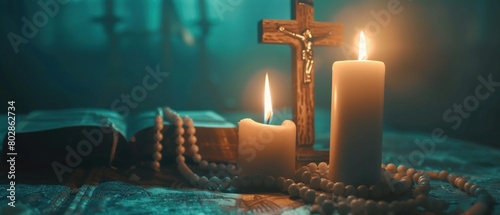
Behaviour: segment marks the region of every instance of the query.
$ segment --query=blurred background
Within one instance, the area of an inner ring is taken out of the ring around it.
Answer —
[[[0,2],[0,57],[0,97],[2,101],[15,99],[17,112],[28,112],[34,110],[79,107],[98,107],[115,109],[126,104],[123,99],[130,95],[135,99],[132,111],[148,110],[165,104],[179,110],[211,109],[221,113],[236,112],[261,112],[263,105],[263,88],[265,71],[269,72],[274,108],[286,113],[291,101],[291,49],[284,45],[258,44],[257,24],[260,19],[278,19],[287,20],[291,18],[291,3],[286,0],[42,0],[5,0]],[[369,59],[384,61],[386,66],[385,126],[387,130],[424,132],[430,134],[433,129],[442,128],[447,135],[500,148],[500,87],[494,85],[480,88],[480,94],[489,96],[478,99],[475,88],[483,84],[480,79],[500,82],[500,26],[500,1],[488,0],[471,1],[467,0],[384,0],[380,1],[360,0],[315,0],[315,21],[337,22],[344,25],[344,45],[340,47],[315,47],[316,112],[329,114],[331,98],[331,65],[336,60],[357,59],[357,35],[363,29],[369,38]],[[144,78],[153,73],[145,69],[149,66],[164,76],[150,78],[148,83],[159,83],[154,87],[144,88]]]

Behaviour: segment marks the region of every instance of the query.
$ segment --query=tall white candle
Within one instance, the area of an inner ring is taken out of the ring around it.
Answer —
[[[239,136],[238,155],[238,161],[241,169],[238,175],[241,177],[258,175],[279,177],[280,176],[290,178],[293,176],[295,168],[296,127],[293,121],[285,120],[280,126],[257,123],[251,119],[243,119],[238,123],[239,127],[238,136]],[[269,123],[272,116],[272,111],[270,94],[268,78],[266,73],[265,100],[265,107],[264,122]]]
[[[330,155],[329,175],[332,180],[354,185],[372,185],[377,184],[380,180],[380,171],[382,148],[383,116],[385,63],[378,61],[370,61],[366,60],[366,44],[363,33],[361,33],[360,40],[360,58],[356,61],[343,61],[335,62],[332,67],[332,97]]]

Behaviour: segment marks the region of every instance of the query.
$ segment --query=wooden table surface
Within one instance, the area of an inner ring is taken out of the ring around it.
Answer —
[[[16,177],[23,178],[22,182],[18,182],[16,186],[16,208],[7,207],[8,200],[5,196],[8,186],[5,173],[1,173],[0,186],[3,194],[0,200],[0,214],[17,214],[22,211],[28,214],[230,214],[253,213],[284,214],[309,214],[310,206],[305,204],[300,200],[291,199],[283,193],[249,193],[245,194],[216,192],[194,189],[181,177],[173,164],[162,166],[161,172],[155,172],[141,168],[117,170],[105,167],[86,169],[75,169],[68,180],[61,184],[50,179],[54,174],[52,170],[35,170],[28,172],[16,171]],[[449,138],[446,142],[435,145],[435,149],[432,154],[426,156],[414,167],[418,169],[433,170],[447,170],[465,176],[468,180],[478,184],[487,189],[497,202],[500,202],[500,150],[483,146],[469,142]],[[415,138],[420,140],[429,138],[431,134],[421,133],[407,133],[386,131],[384,135],[383,148],[383,162],[401,163],[401,157],[409,158],[410,154],[417,151],[424,152],[415,143]],[[430,195],[437,198],[446,200],[451,205],[447,212],[458,212],[471,206],[476,199],[446,183],[431,180],[432,189]],[[497,204],[493,213],[500,214],[500,208]]]

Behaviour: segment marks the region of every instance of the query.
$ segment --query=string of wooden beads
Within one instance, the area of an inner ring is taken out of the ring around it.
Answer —
[[[420,207],[436,213],[443,213],[448,207],[447,202],[429,197],[431,179],[446,181],[469,194],[477,197],[478,201],[463,214],[486,214],[494,205],[493,197],[483,188],[455,174],[449,174],[446,170],[437,172],[417,170],[403,165],[397,166],[391,163],[386,165],[382,164],[381,173],[381,183],[377,185],[372,185],[368,187],[364,185],[357,186],[347,185],[342,182],[333,182],[328,179],[328,164],[322,162],[318,164],[311,163],[298,169],[295,173],[293,179],[286,179],[282,177],[263,176],[261,175],[238,177],[239,169],[237,163],[219,164],[202,160],[202,156],[198,152],[198,147],[194,138],[190,143],[190,153],[194,162],[198,163],[201,169],[209,171],[209,177],[197,175],[186,165],[183,148],[177,151],[177,160],[179,171],[191,184],[200,188],[218,191],[237,190],[258,187],[274,188],[286,193],[292,198],[301,198],[304,202],[312,205],[312,212],[324,214],[332,214],[336,211],[340,214],[412,214]],[[413,186],[412,197],[405,201],[397,201],[387,202],[379,199],[391,195],[398,195],[408,192]],[[194,137],[194,126],[190,118],[184,117],[188,130],[192,127],[192,133]],[[165,109],[168,114],[174,115],[177,114],[169,109]],[[177,142],[178,148],[184,145],[184,140]],[[182,126],[181,122],[173,125]],[[174,119],[182,119],[178,115]]]
[[[160,143],[163,139],[162,131],[164,126],[163,121],[163,117],[162,117],[160,112],[158,112],[155,117],[155,126],[154,124],[155,133],[153,138],[154,142],[153,149],[154,152],[152,156],[153,160],[153,162],[151,162],[151,168],[157,171],[159,171],[160,167],[160,162],[162,159],[162,154],[161,152],[164,146]]]

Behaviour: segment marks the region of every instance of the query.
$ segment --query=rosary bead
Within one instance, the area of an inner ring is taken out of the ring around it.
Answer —
[[[408,176],[404,176],[400,181],[404,184],[404,190],[408,190],[411,186],[411,181],[409,177]]]
[[[272,176],[266,176],[264,179],[264,183],[266,187],[271,188],[275,183],[275,178]]]
[[[324,162],[320,162],[318,166],[317,167],[320,172],[326,172],[328,169],[328,164],[327,164]]]
[[[209,163],[208,167],[209,171],[216,171],[217,169],[217,164],[212,162],[213,163]]]
[[[183,122],[181,118],[179,117],[178,117],[174,119],[172,124],[173,124],[177,127],[181,127],[183,124]]]
[[[321,185],[321,178],[317,176],[315,176],[311,178],[309,185],[312,189],[319,189]]]
[[[327,186],[327,185],[329,182],[330,181],[324,178],[321,178],[320,181],[320,186],[321,190],[325,191],[326,192],[328,191]]]
[[[406,171],[409,169],[404,165],[400,165],[397,167],[397,171],[400,173],[406,174]]]
[[[489,195],[487,191],[483,188],[480,187],[476,189],[475,190],[473,195],[477,197],[477,196],[484,195]]]
[[[315,204],[311,206],[311,214],[319,214],[321,213],[321,209],[319,205],[317,204]]]
[[[185,129],[182,127],[177,127],[175,131],[175,135],[178,136],[183,135],[185,133]]]
[[[299,194],[300,198],[304,199],[305,197],[306,192],[309,190],[309,187],[305,186],[303,188],[302,186],[299,190]]]
[[[302,176],[303,172],[299,170],[300,171],[296,171],[294,174],[294,177],[293,177],[295,181],[299,182],[302,181]]]
[[[242,186],[245,187],[250,187],[252,184],[252,177],[248,176],[244,176],[241,180],[242,182]]]
[[[389,172],[394,174],[397,173],[397,168],[395,164],[391,163],[389,163],[386,167],[385,169]]]
[[[151,162],[151,167],[155,170],[159,171],[160,167],[160,163],[158,161],[155,161]]]
[[[413,168],[409,168],[406,172],[406,174],[413,182],[413,176],[416,172],[417,171]]]
[[[302,166],[299,170],[299,172],[304,173],[302,172],[309,171],[310,171],[309,167],[305,166]]]
[[[368,198],[369,192],[368,188],[364,185],[360,185],[357,187],[356,196],[360,198],[365,198],[366,200],[367,196]]]
[[[153,157],[153,160],[158,161],[162,160],[162,154],[159,152],[155,152],[157,153],[154,153],[152,157]]]
[[[398,203],[397,201],[393,201],[389,203],[388,206],[389,211],[390,211],[395,214],[398,214],[400,208]]]
[[[217,171],[225,171],[226,169],[226,165],[222,163],[221,163],[217,165]]]
[[[215,177],[211,177],[209,180],[209,184],[208,182],[209,187],[213,189],[213,190],[217,190],[219,188],[221,181],[220,179],[214,176]]]
[[[378,199],[380,198],[382,193],[381,194],[381,190],[380,186],[375,185],[371,185],[369,189],[369,194],[370,194],[369,196],[374,199]]]
[[[193,127],[189,127],[185,129],[185,133],[189,135],[194,135],[196,133],[196,129]]]
[[[352,201],[356,199],[357,197],[353,195],[349,195],[348,197],[347,195],[345,202],[349,205],[350,205]]]
[[[317,196],[316,195],[315,203],[320,205],[324,202],[323,201],[327,200],[331,200],[330,199],[326,194],[322,193],[320,194]]]
[[[371,200],[366,200],[364,207],[365,208],[366,214],[377,214],[378,212],[377,203],[375,201]]]
[[[444,170],[443,170],[439,172],[438,176],[439,180],[444,181],[446,181],[448,176],[448,171]]]
[[[430,179],[437,180],[439,179],[439,172],[429,171],[425,173],[428,175],[429,175]]]
[[[161,151],[163,149],[163,145],[159,142],[157,142],[154,147],[154,151]]]
[[[338,196],[344,196],[345,184],[341,182],[336,182],[335,184],[334,182],[333,189],[333,193]]]
[[[351,213],[354,214],[362,214],[364,208],[365,202],[365,200],[361,198],[357,199],[355,199],[350,202],[351,209]]]
[[[332,201],[327,199],[328,200],[323,201],[321,204],[321,209],[323,213],[324,214],[328,214],[328,215],[332,214],[335,210],[335,209],[334,205]]]
[[[154,135],[154,141],[158,142],[162,140],[163,138],[163,136],[161,132],[156,132]]]
[[[185,147],[181,145],[179,145],[178,147],[177,145],[176,152],[176,153],[180,155],[184,154],[185,150]]]
[[[192,185],[196,185],[198,181],[200,178],[197,174],[193,174],[189,176],[188,180]]]
[[[389,207],[387,203],[388,202],[383,201],[379,201],[377,203],[377,207],[380,215],[381,214],[389,214]]]
[[[402,173],[398,172],[399,173],[394,174],[393,178],[394,176],[394,179],[399,180],[404,176]]]
[[[310,172],[313,173],[317,171],[317,167],[316,163],[310,162],[312,163],[310,163],[307,165],[309,169]]]
[[[208,181],[209,181],[207,177],[203,176],[197,181],[198,186],[202,188],[204,188],[208,185]]]
[[[469,191],[469,194],[473,195],[474,194],[476,189],[479,188],[478,185],[474,184],[472,184]]]
[[[472,182],[466,182],[464,185],[464,190],[466,193],[470,193],[470,189],[473,184]]]
[[[159,122],[163,122],[163,119],[161,115],[157,114],[155,117],[155,123]]]
[[[204,160],[203,160],[199,162],[199,167],[204,170],[207,169],[209,164],[208,165],[208,161]]]
[[[231,179],[228,177],[224,177],[222,180],[220,190],[224,191],[231,187],[231,183],[232,183]]]
[[[287,191],[289,187],[293,184],[295,184],[293,180],[289,179],[286,179],[283,184],[282,190]]]
[[[184,144],[185,141],[184,137],[181,136],[177,136],[175,141],[177,145],[181,145]]]
[[[163,121],[156,121],[155,124],[155,129],[159,131],[161,131],[162,130],[164,126]]]
[[[178,155],[176,158],[177,163],[185,163],[185,157],[182,155]]]
[[[305,194],[304,202],[305,200],[305,202],[311,204],[309,203],[314,203],[314,201],[316,197],[316,191],[312,189],[308,189]]]
[[[237,177],[234,177],[231,181],[231,186],[235,188],[236,189],[240,189],[242,187],[242,183],[240,178],[236,176]]]
[[[417,172],[413,175],[412,179],[414,183],[418,184],[418,180],[421,175],[422,177],[422,172],[419,171]]]
[[[333,192],[333,188],[335,183],[334,183],[330,181],[329,180],[326,186],[326,192],[328,192],[332,193]]]
[[[348,215],[350,211],[350,207],[345,203],[347,202],[341,202],[337,205],[337,209],[340,215]]]
[[[193,127],[194,125],[194,123],[192,119],[187,117],[185,117],[184,120],[185,126],[189,127]]]
[[[285,178],[283,177],[277,177],[275,183],[276,183],[276,187],[280,189],[283,187],[283,182],[284,184]]]
[[[418,183],[419,185],[421,182],[425,182],[430,183],[430,180],[426,178],[421,176],[420,178],[419,176]]]
[[[464,186],[466,182],[467,182],[465,178],[459,177],[457,178],[456,179],[454,183],[458,188],[464,190]]]
[[[305,182],[310,182],[310,181],[312,177],[311,172],[307,171],[306,171],[302,173],[302,180],[300,181]]]
[[[192,157],[193,161],[197,163],[198,163],[202,160],[202,156],[199,154],[194,154]]]
[[[192,135],[188,137],[188,143],[191,144],[195,144],[197,141],[197,137],[193,135]]]
[[[449,183],[453,185],[454,187],[455,185],[454,183],[456,179],[457,177],[458,179],[458,175],[451,173],[453,174],[449,174],[447,178]]]
[[[344,196],[346,196],[355,195],[356,193],[356,189],[355,187],[351,185],[346,185],[348,186],[345,186]]]
[[[300,188],[297,184],[293,184],[288,187],[288,192],[291,198],[299,198],[300,196]]]
[[[198,153],[199,149],[200,148],[196,145],[194,144],[192,145],[191,146],[189,151],[191,154],[195,154]]]
[[[422,194],[418,195],[417,195],[415,199],[416,202],[419,206],[426,207],[427,201],[427,196]]]

